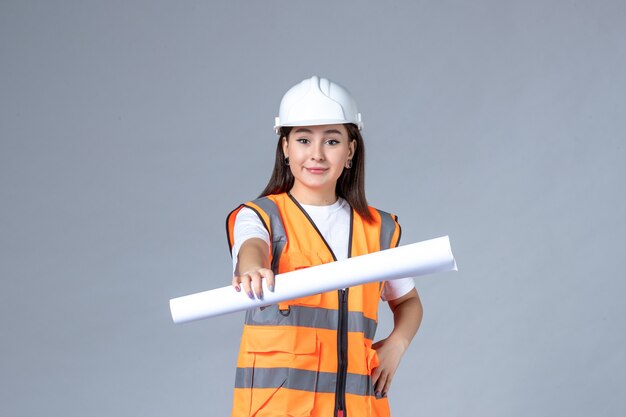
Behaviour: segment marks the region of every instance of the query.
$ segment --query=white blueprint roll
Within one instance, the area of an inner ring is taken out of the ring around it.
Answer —
[[[263,279],[263,299],[250,299],[245,292],[236,292],[233,287],[229,286],[176,298],[170,300],[171,315],[175,323],[182,323],[273,304],[301,297],[377,281],[385,281],[453,270],[458,270],[451,250],[448,236],[438,238],[385,250],[348,259],[281,274],[275,276],[275,291],[270,293]]]

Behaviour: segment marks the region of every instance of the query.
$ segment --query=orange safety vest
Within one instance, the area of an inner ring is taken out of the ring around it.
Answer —
[[[376,352],[372,348],[377,322],[378,305],[383,286],[382,281],[300,298],[262,308],[247,310],[237,364],[232,417],[302,417],[306,416],[341,417],[381,417],[390,415],[387,398],[377,398],[370,377],[372,370],[379,364]],[[289,193],[265,196],[238,207],[227,216],[227,236],[232,251],[235,217],[242,207],[248,207],[257,213],[269,233],[271,244],[271,267],[275,274],[283,273],[335,261],[336,257],[307,213]],[[368,224],[352,209],[348,257],[357,256],[397,246],[400,238],[400,227],[395,216],[370,207],[374,221]]]

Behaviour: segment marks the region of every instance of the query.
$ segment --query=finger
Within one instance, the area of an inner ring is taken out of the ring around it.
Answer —
[[[266,280],[268,288],[270,292],[274,292],[275,284],[275,279],[273,271],[268,269],[263,269],[263,274]]]
[[[249,298],[254,299],[254,295],[252,291],[250,282],[251,280],[250,275],[246,273],[247,274],[243,274],[240,278],[241,282],[241,286],[243,290],[248,296]]]
[[[377,381],[375,387],[375,392],[382,394],[384,386],[385,386],[386,378],[386,374],[385,372],[381,372],[380,376]]]
[[[234,276],[232,279],[231,283],[234,289],[238,292],[240,292],[241,288],[239,284],[240,279],[238,276]]]
[[[252,281],[252,288],[258,299],[263,299],[262,277],[260,273],[257,271],[250,273]]]
[[[373,372],[371,376],[372,383],[374,386],[374,387],[376,391],[376,386],[380,377],[381,373],[381,369],[380,367],[376,367]]]
[[[381,392],[383,397],[385,397],[387,394],[389,390],[391,385],[392,377],[391,375],[387,375],[384,386],[383,387]]]

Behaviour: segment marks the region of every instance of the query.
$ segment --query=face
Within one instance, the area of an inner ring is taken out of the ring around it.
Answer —
[[[285,157],[289,157],[289,167],[295,179],[294,186],[291,191],[294,196],[304,202],[309,196],[313,199],[320,196],[323,200],[330,199],[328,203],[332,203],[336,197],[335,192],[336,183],[341,174],[350,164],[349,160],[353,157],[356,146],[356,141],[351,141],[344,125],[340,124],[330,125],[304,126],[293,128],[286,139],[283,139],[283,150]]]

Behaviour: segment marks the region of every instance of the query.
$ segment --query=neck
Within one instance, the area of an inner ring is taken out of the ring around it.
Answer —
[[[331,205],[337,201],[337,197],[334,189],[324,190],[318,190],[304,189],[294,184],[293,188],[290,191],[291,195],[301,204],[317,206],[324,206]]]

